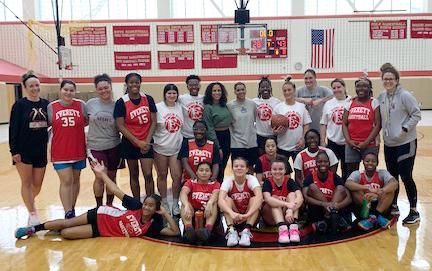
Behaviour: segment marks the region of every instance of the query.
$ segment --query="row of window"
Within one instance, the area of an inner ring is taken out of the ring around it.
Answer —
[[[241,0],[158,0],[137,0],[58,0],[60,17],[64,20],[90,20],[113,19],[147,19],[158,18],[158,14],[163,14],[172,18],[208,18],[233,17],[236,4]],[[250,10],[251,16],[257,17],[270,16],[311,15],[328,15],[362,13],[372,12],[377,13],[415,13],[428,12],[432,7],[428,7],[429,0],[250,0],[247,8]],[[0,21],[13,21],[17,20],[14,14],[4,7],[3,3],[20,18],[34,18],[40,20],[52,20],[55,0],[0,0]],[[30,3],[34,3],[34,16],[30,14],[30,9],[25,7]],[[293,14],[292,10],[304,10],[304,14]],[[158,13],[158,8],[165,9]]]

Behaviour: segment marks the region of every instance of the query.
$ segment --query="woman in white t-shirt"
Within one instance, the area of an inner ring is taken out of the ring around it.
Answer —
[[[229,176],[224,179],[219,192],[218,205],[223,212],[228,227],[227,240],[227,246],[232,247],[238,244],[241,246],[250,246],[251,228],[256,224],[259,214],[259,210],[263,202],[263,197],[261,187],[256,177],[252,175],[247,174],[248,168],[247,160],[241,157],[237,157],[232,162],[232,169],[234,176]],[[244,228],[240,234],[240,240],[234,225],[243,226],[244,224]]]
[[[168,169],[170,170],[170,174],[173,182],[172,187],[173,198],[172,215],[179,215],[180,211],[178,203],[181,184],[180,185],[182,172],[181,162],[177,159],[177,155],[181,147],[182,139],[181,128],[184,122],[182,107],[177,101],[179,94],[177,86],[173,84],[167,84],[164,88],[164,101],[156,104],[157,110],[157,126],[153,137],[154,143],[154,160],[157,173],[157,184],[158,190],[162,198],[162,204],[165,208],[168,205],[167,200],[167,181]]]
[[[282,87],[283,94],[285,98],[285,102],[281,102],[274,108],[273,115],[280,114],[285,115],[288,119],[288,125],[286,128],[282,127],[277,127],[274,131],[277,136],[278,153],[287,157],[291,157],[293,161],[298,153],[305,147],[304,135],[309,129],[309,123],[311,123],[311,118],[304,104],[296,101],[295,96],[296,87],[294,83],[290,81],[292,77],[288,77]]]
[[[325,103],[322,116],[320,123],[320,145],[328,148],[332,150],[336,156],[341,162],[341,168],[343,181],[347,179],[347,172],[345,164],[345,140],[342,129],[342,122],[345,103],[350,99],[346,93],[345,83],[343,79],[336,78],[330,83],[333,90],[334,97]]]
[[[273,132],[270,124],[271,120],[272,113],[276,105],[282,102],[277,98],[272,96],[272,87],[270,79],[267,77],[263,76],[260,81],[258,85],[258,96],[252,100],[257,104],[256,118],[257,140],[259,151],[259,155],[264,154],[265,150],[265,143],[267,139],[273,137]]]

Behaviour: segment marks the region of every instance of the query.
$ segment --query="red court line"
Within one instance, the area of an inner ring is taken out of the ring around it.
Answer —
[[[140,237],[146,240],[157,243],[172,245],[180,247],[195,248],[201,249],[216,250],[220,250],[227,251],[225,250],[254,251],[276,250],[297,249],[301,249],[317,247],[325,246],[349,242],[372,236],[377,234],[386,230],[380,228],[371,232],[346,239],[328,242],[308,245],[291,246],[279,247],[267,247],[253,248],[231,247],[232,248],[226,247],[221,247],[201,246],[179,243],[166,241],[147,237]],[[392,227],[397,221],[397,218],[393,218],[391,224]]]

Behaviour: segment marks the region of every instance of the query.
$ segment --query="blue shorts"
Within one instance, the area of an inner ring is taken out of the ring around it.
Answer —
[[[55,170],[60,170],[65,169],[71,167],[76,170],[81,170],[85,168],[86,166],[86,160],[81,160],[79,161],[67,163],[53,163],[53,166]]]

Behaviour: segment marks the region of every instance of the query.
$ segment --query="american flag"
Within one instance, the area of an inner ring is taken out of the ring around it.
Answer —
[[[334,68],[334,29],[311,29],[311,41],[312,45],[311,52],[311,68]]]

